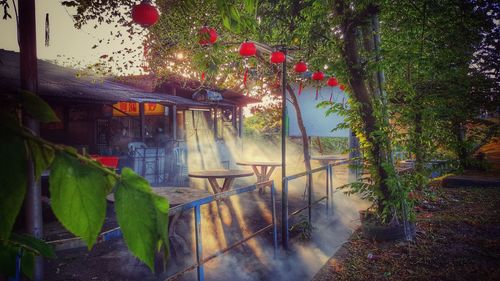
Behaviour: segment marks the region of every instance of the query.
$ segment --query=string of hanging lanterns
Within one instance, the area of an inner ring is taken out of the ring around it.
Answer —
[[[133,21],[143,27],[147,28],[157,23],[159,19],[159,13],[156,7],[152,5],[151,0],[143,0],[138,4],[133,5],[131,13]],[[203,47],[212,45],[217,42],[218,36],[216,29],[208,26],[205,24],[198,32],[198,43]],[[245,59],[256,55],[257,50],[255,44],[252,42],[247,40],[241,44],[239,50],[239,54]],[[283,52],[276,50],[271,53],[269,59],[272,64],[280,64],[286,62],[286,56]],[[318,99],[320,84],[325,78],[324,73],[318,70],[312,74],[311,79],[317,83],[316,90],[316,99]],[[294,65],[294,71],[296,74],[301,75],[309,69],[307,65],[302,59]],[[336,87],[338,86],[341,91],[345,91],[346,86],[343,84],[339,84],[336,78],[332,76],[327,80],[326,84],[330,87]],[[246,87],[248,75],[248,67],[246,64],[243,81],[244,88]],[[298,94],[300,97],[303,87],[303,81],[301,77],[300,80]],[[205,73],[202,71],[201,78],[203,82],[205,79]],[[330,102],[332,102],[333,90],[330,96]]]
[[[257,50],[256,49],[255,44],[247,40],[240,44],[239,54],[246,59],[247,58],[255,55]],[[272,51],[269,58],[270,63],[275,64],[280,64],[286,62],[286,56],[283,52],[279,51]],[[312,74],[311,79],[317,82],[315,99],[318,99],[319,93],[320,84],[325,78],[325,74],[318,70]],[[307,64],[303,60],[299,60],[294,66],[294,72],[300,75],[304,73],[308,70]],[[341,91],[345,91],[345,85],[339,83],[335,77],[331,76],[327,81],[327,85],[333,88],[338,86]],[[246,88],[246,84],[248,73],[248,68],[249,67],[245,66],[245,71],[243,83]],[[300,97],[303,87],[303,80],[300,78],[298,94]],[[329,100],[332,101],[333,95],[333,89]]]

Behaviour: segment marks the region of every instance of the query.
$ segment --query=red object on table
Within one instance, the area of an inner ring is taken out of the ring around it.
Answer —
[[[91,155],[91,158],[101,163],[103,166],[115,169],[117,168],[118,164],[119,157],[115,156],[105,156],[95,155]]]

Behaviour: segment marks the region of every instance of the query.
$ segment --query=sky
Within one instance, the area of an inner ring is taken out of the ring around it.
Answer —
[[[126,47],[136,48],[142,44],[142,35],[137,35],[137,40],[120,45],[121,40],[112,40],[108,46],[104,43],[94,49],[91,48],[98,43],[98,39],[106,39],[110,37],[110,31],[117,31],[113,24],[109,25],[103,24],[94,29],[94,23],[83,26],[82,29],[75,29],[71,15],[75,13],[75,9],[63,7],[58,0],[36,0],[37,55],[39,59],[55,61],[59,64],[77,67],[79,62],[81,67],[98,62],[101,55],[110,55],[114,51],[120,50]],[[15,14],[13,10],[12,2],[9,0],[11,19],[2,20],[3,10],[0,13],[0,49],[19,51],[17,42]],[[49,12],[50,40],[50,46],[45,46],[45,14]]]

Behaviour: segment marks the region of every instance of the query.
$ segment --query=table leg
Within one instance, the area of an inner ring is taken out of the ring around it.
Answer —
[[[272,174],[276,167],[274,166],[273,165],[267,173],[266,176],[266,180],[269,180]]]
[[[214,194],[218,194],[218,193],[222,192],[223,188],[221,188],[219,184],[216,179],[217,178],[209,177],[208,176],[208,180],[214,193]]]
[[[257,167],[258,166],[252,165],[252,168],[257,178],[257,182],[259,182],[261,175],[261,173]]]
[[[227,177],[229,178],[225,178],[221,191],[223,191],[221,192],[229,190],[234,180],[234,177]]]

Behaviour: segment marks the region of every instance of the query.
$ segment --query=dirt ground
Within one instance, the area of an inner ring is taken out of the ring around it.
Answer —
[[[475,187],[459,188],[441,188],[439,182],[435,183],[419,193],[417,208],[417,238],[413,243],[397,242],[377,243],[363,239],[359,230],[349,240],[325,265],[315,276],[314,281],[333,280],[500,280],[500,186],[495,188],[479,188]]]

